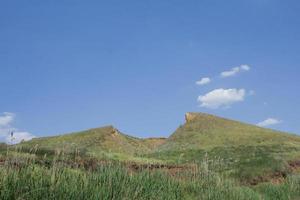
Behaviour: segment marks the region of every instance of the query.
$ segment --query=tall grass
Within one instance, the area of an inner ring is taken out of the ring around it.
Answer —
[[[130,174],[126,169],[119,165],[115,165],[99,167],[96,171],[82,171],[78,169],[75,170],[70,168],[57,165],[50,168],[36,165],[28,165],[23,167],[16,167],[8,166],[0,168],[0,199],[75,199],[117,199],[169,199],[171,200],[182,199],[182,194],[179,188],[179,184],[166,177],[161,178],[161,175],[157,173],[152,174],[145,172],[137,174]]]
[[[65,199],[75,200],[79,199],[96,200],[101,199],[106,200],[153,200],[174,200],[189,199],[212,200],[285,200],[299,199],[300,195],[300,176],[295,176],[289,177],[280,184],[263,184],[255,187],[239,186],[234,180],[230,180],[213,169],[223,164],[219,161],[215,161],[205,158],[201,164],[188,168],[184,168],[172,173],[164,169],[153,170],[145,169],[136,171],[121,163],[107,162],[98,165],[94,168],[87,168],[71,165],[62,159],[62,155],[58,155],[52,161],[50,165],[44,165],[42,160],[39,156],[39,162],[36,162],[37,156],[30,154],[23,154],[11,153],[8,157],[4,157],[0,160],[5,160],[0,167],[0,199],[7,200],[13,200],[18,199],[27,200],[44,200]]]
[[[264,199],[267,200],[293,200],[300,199],[300,176],[298,175],[288,176],[287,178],[284,182],[280,184],[276,184],[268,183],[262,184],[257,187],[257,191],[264,194]]]

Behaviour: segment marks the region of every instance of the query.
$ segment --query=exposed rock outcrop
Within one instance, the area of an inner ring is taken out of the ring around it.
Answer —
[[[186,123],[191,122],[196,119],[196,117],[199,115],[197,113],[193,113],[189,112],[185,114],[185,119]]]

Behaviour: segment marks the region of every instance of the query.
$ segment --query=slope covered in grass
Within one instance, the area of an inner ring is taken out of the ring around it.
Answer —
[[[300,176],[290,176],[280,183],[275,185],[270,183],[262,184],[255,187],[241,186],[232,180],[226,179],[218,173],[211,171],[210,164],[205,161],[194,170],[184,171],[179,171],[172,176],[162,170],[151,171],[146,169],[142,171],[135,171],[134,173],[121,163],[117,162],[107,163],[96,166],[93,170],[86,170],[83,168],[66,165],[63,161],[57,161],[48,166],[35,163],[35,158],[16,157],[11,154],[2,158],[7,164],[0,166],[0,199],[6,200],[19,199],[29,200],[34,199],[41,199],[49,200],[62,199],[79,200],[83,199],[92,200],[104,199],[127,200],[192,200],[196,199],[207,200],[288,200],[299,199],[300,193]]]
[[[103,157],[108,158],[126,159],[138,153],[144,153],[148,152],[158,144],[161,144],[161,139],[141,139],[133,137],[123,134],[116,129],[112,126],[106,126],[108,127],[97,128],[79,132],[62,135],[58,136],[39,138],[34,139],[30,141],[21,143],[17,146],[24,148],[35,148],[45,150],[58,150],[63,151],[66,153],[72,153],[76,151],[80,151],[97,158]]]
[[[262,179],[272,179],[275,173],[278,176],[286,176],[289,172],[289,167],[288,162],[296,160],[300,160],[300,137],[298,136],[259,127],[207,114],[199,113],[186,113],[186,123],[178,128],[168,139],[160,138],[140,139],[123,134],[111,126],[100,128],[59,136],[44,138],[39,138],[19,144],[18,147],[27,148],[32,148],[36,147],[40,149],[53,150],[59,149],[67,153],[71,153],[78,150],[90,156],[100,159],[107,159],[124,160],[146,162],[182,163],[189,164],[201,161],[206,156],[214,160],[220,160],[224,163],[226,173],[246,182],[258,182]]]
[[[288,134],[243,123],[218,117],[212,115],[200,113],[186,113],[186,123],[178,128],[175,133],[170,136],[166,142],[160,149],[207,149],[220,146],[257,145],[286,145],[292,147],[299,147],[300,143],[300,137]]]
[[[178,128],[164,143],[147,157],[153,157],[171,162],[187,163],[196,162],[203,159],[206,155],[212,159],[221,159],[227,166],[228,172],[243,180],[254,179],[263,175],[271,176],[276,172],[280,172],[284,177],[288,170],[288,161],[293,160],[300,159],[300,137],[295,135],[288,134],[243,123],[218,117],[211,115],[200,113],[186,113],[186,123]]]

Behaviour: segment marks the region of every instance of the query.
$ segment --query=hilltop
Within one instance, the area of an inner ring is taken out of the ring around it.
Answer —
[[[273,176],[274,173],[278,173],[283,176],[290,171],[289,163],[300,159],[300,137],[298,136],[252,125],[208,114],[200,113],[187,113],[185,117],[186,121],[168,138],[155,138],[143,139],[130,136],[122,133],[112,126],[99,128],[57,136],[41,138],[37,138],[17,145],[23,148],[30,148],[37,146],[38,148],[50,150],[61,149],[65,152],[73,152],[78,149],[85,152],[85,154],[100,159],[109,159],[148,162],[158,162],[184,164],[198,163],[207,158],[214,160],[221,160],[226,169],[230,175],[243,180],[251,180],[255,177],[259,177],[263,175]]]
[[[187,113],[185,116],[186,121],[184,125],[180,126],[167,140],[161,149],[192,149],[211,148],[219,146],[229,146],[252,145],[257,145],[261,144],[266,145],[281,145],[298,146],[300,143],[300,137],[298,136],[260,127],[236,121],[219,117],[213,115],[201,113]]]
[[[49,137],[35,138],[29,141],[21,143],[17,146],[24,148],[30,148],[35,147],[44,151],[59,150],[63,151],[67,153],[72,153],[76,151],[81,151],[88,155],[97,158],[125,159],[131,159],[136,154],[141,153],[145,153],[149,152],[158,145],[164,141],[164,138],[156,138],[142,139],[134,137],[121,133],[119,130],[112,126],[106,126],[104,127],[91,129],[89,130],[71,133],[57,136]]]
[[[273,176],[276,172],[283,176],[290,171],[289,163],[300,158],[300,137],[298,136],[256,126],[203,113],[186,113],[186,123],[181,125],[163,144],[148,156],[154,158],[158,158],[169,162],[184,163],[189,163],[200,162],[207,156],[211,159],[220,160],[227,167],[230,174],[242,180],[248,180],[254,177],[266,176]]]

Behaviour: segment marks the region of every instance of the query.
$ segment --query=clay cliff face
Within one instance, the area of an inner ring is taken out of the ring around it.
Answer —
[[[193,113],[189,113],[191,112],[185,114],[185,119],[186,123],[193,121],[198,115],[199,114]]]

